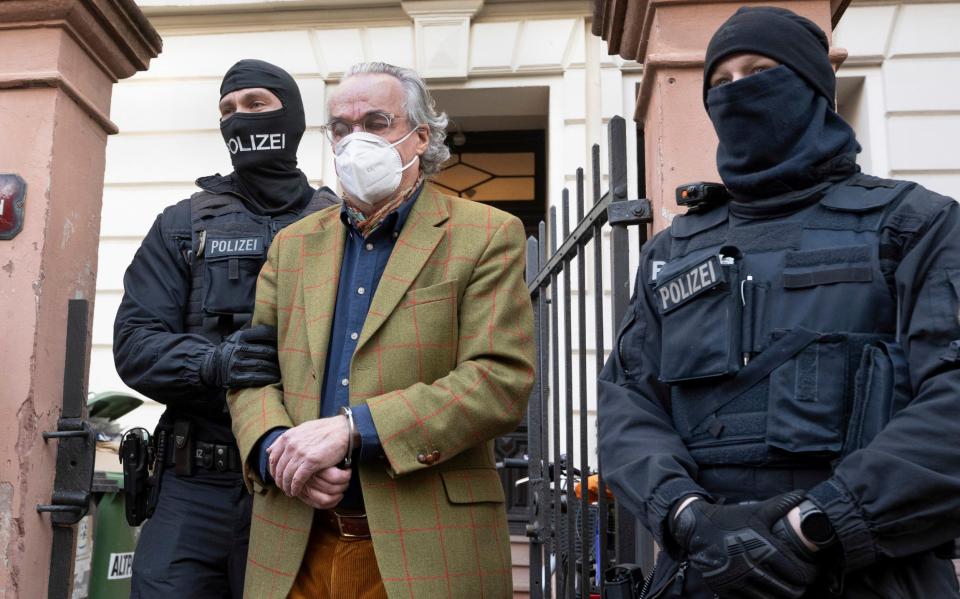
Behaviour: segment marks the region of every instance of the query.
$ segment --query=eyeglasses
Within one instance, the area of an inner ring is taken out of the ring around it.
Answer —
[[[328,140],[335,144],[352,133],[358,127],[365,132],[381,135],[390,129],[394,121],[403,120],[407,117],[399,116],[384,112],[371,112],[358,121],[346,121],[338,119],[332,119],[321,128]]]

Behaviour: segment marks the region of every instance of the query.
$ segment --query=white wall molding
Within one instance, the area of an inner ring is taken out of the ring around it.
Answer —
[[[412,18],[423,17],[464,16],[471,18],[483,7],[484,0],[404,0],[400,3],[403,10]]]
[[[397,6],[377,7],[361,10],[346,8],[278,11],[271,13],[249,12],[219,12],[213,13],[157,15],[150,18],[151,22],[163,36],[164,40],[171,35],[186,35],[264,31],[284,31],[310,29],[338,29],[346,27],[362,25],[367,26],[409,24],[409,18],[397,2]]]

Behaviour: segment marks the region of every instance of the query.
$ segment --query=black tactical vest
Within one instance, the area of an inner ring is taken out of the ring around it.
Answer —
[[[896,342],[897,308],[895,296],[881,269],[880,231],[892,203],[912,184],[857,175],[841,184],[823,184],[817,191],[820,201],[789,216],[765,220],[734,219],[724,205],[699,213],[677,216],[671,225],[669,260],[653,265],[656,280],[652,282],[656,306],[662,318],[661,380],[669,385],[674,425],[700,466],[814,466],[827,463],[866,444],[910,396],[909,375],[902,350]]]
[[[236,195],[226,193],[199,192],[190,197],[191,249],[187,258],[193,275],[185,319],[186,332],[203,335],[215,344],[250,321],[254,305],[257,277],[266,257],[266,253],[276,233],[284,227],[312,213],[333,205],[332,192],[322,187],[300,212],[273,216],[265,216],[252,213]]]

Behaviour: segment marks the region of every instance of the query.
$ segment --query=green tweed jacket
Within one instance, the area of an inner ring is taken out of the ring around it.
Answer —
[[[421,192],[400,235],[375,294],[350,366],[350,404],[368,404],[387,459],[358,466],[378,566],[390,598],[508,599],[512,593],[511,559],[502,487],[494,466],[493,439],[514,429],[522,418],[534,377],[535,350],[531,306],[524,280],[524,230],[518,219],[492,207],[440,194],[429,186]],[[322,382],[346,233],[336,206],[310,216],[279,232],[258,280],[254,324],[276,325],[283,383],[231,393],[228,398],[235,434],[246,463],[255,441],[276,426],[290,427],[319,417]],[[255,497],[244,597],[262,599],[286,597],[303,559],[314,509],[271,488],[265,488],[249,468],[244,474]]]

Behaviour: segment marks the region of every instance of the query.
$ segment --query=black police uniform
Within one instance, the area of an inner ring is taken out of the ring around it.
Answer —
[[[241,597],[250,517],[251,499],[243,484],[239,457],[222,388],[211,388],[201,380],[200,370],[211,347],[247,323],[253,310],[256,279],[274,235],[282,227],[339,201],[328,187],[308,194],[282,214],[265,214],[240,195],[233,176],[214,176],[196,181],[203,191],[163,211],[148,233],[124,276],[125,293],[116,317],[114,355],[118,373],[130,387],[167,406],[157,429],[181,436],[188,451],[175,458],[175,444],[171,436],[156,514],[144,524],[134,562],[135,577],[132,597]],[[174,470],[191,470],[191,475],[178,476]]]
[[[729,202],[680,215],[644,247],[631,305],[599,382],[599,447],[605,476],[617,498],[669,549],[660,553],[650,597],[713,598],[695,569],[678,566],[666,526],[667,515],[680,498],[696,493],[715,502],[758,501],[799,488],[829,516],[840,542],[823,556],[827,580],[847,598],[946,598],[959,596],[952,563],[935,555],[935,549],[960,535],[960,465],[955,444],[960,435],[960,205],[910,182],[885,180],[850,172],[810,188],[742,211]],[[832,596],[820,585],[804,595],[810,599]]]

